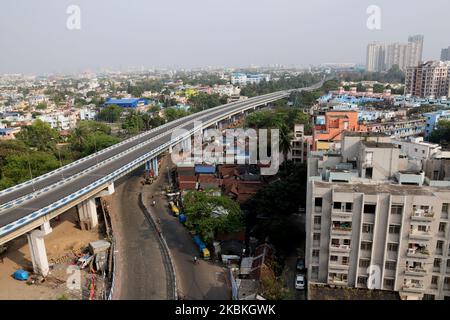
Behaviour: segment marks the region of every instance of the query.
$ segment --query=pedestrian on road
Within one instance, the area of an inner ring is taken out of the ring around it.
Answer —
[[[194,256],[194,264],[197,264],[197,258],[198,257]]]

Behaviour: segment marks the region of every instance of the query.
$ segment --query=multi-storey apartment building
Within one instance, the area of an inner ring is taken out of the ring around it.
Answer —
[[[450,62],[434,61],[428,61],[417,66],[407,68],[405,80],[405,94],[410,94],[417,97],[433,97],[437,98],[449,96],[450,82]]]
[[[450,242],[449,229],[450,197],[450,159],[427,159],[422,161],[402,156],[398,147],[391,142],[390,137],[380,134],[354,132],[346,132],[343,138],[340,153],[312,153],[308,160],[308,183],[306,217],[306,261],[310,283],[319,283],[347,287],[376,289],[397,291],[403,299],[448,299],[450,295]]]
[[[441,56],[440,60],[443,61],[450,61],[450,47],[446,48],[443,48],[441,51]]]
[[[291,149],[289,159],[296,163],[306,163],[308,155],[312,148],[312,136],[308,135],[305,135],[304,128],[304,124],[295,124],[294,129],[294,136],[291,142]]]
[[[393,42],[395,43],[383,43],[377,42],[369,43],[367,49],[367,62],[366,66],[368,71],[377,72],[386,71],[396,65],[402,70],[406,70],[407,67],[417,65],[422,61],[423,43],[424,39],[423,35],[414,35],[409,37],[407,43]]]

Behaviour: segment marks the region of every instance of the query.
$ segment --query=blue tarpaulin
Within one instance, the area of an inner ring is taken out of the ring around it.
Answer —
[[[199,248],[201,252],[204,248],[206,248],[206,246],[202,241],[200,237],[201,236],[195,235],[193,238],[194,241]]]
[[[17,280],[26,281],[28,279],[29,275],[29,273],[27,271],[19,269],[20,270],[15,271],[13,275],[13,277]]]
[[[179,218],[180,223],[185,223],[186,221],[186,215],[182,214],[181,215],[180,213]]]

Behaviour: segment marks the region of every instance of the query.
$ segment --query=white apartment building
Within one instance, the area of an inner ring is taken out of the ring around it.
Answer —
[[[392,43],[383,43],[377,42],[369,43],[367,49],[367,61],[366,66],[368,71],[374,72],[387,71],[395,65],[398,65],[400,69],[404,71],[409,66],[415,66],[419,64],[422,59],[423,45],[424,37],[420,35],[409,36],[407,44],[398,42]]]
[[[242,73],[233,73],[231,76],[231,84],[234,85],[246,85],[247,83],[247,75]]]
[[[37,118],[47,123],[53,128],[61,130],[69,130],[76,127],[77,121],[77,117],[75,113],[66,113],[66,114],[62,112],[53,112],[55,113],[51,113],[43,115],[38,116]]]
[[[400,154],[405,156],[411,159],[415,159],[422,160],[429,159],[441,153],[441,145],[437,144],[425,142],[424,141],[423,137],[414,137],[414,136],[406,139],[398,140],[391,141],[400,148]]]
[[[439,61],[428,61],[413,67],[408,67],[406,72],[405,81],[405,94],[417,97],[421,97],[442,98],[450,96],[450,61],[445,62]]]
[[[95,120],[98,112],[97,111],[95,107],[84,107],[79,110],[79,116],[80,120]]]
[[[450,299],[450,240],[449,229],[450,197],[450,159],[438,159],[412,160],[401,156],[399,148],[391,142],[391,138],[377,134],[348,132],[343,136],[341,153],[313,153],[308,159],[308,178],[306,220],[306,260],[309,282],[336,286],[397,291],[402,299]]]
[[[312,136],[308,136],[304,134],[304,124],[295,124],[294,129],[294,137],[291,143],[291,150],[289,156],[288,154],[288,159],[296,163],[306,163],[309,154],[312,148]]]

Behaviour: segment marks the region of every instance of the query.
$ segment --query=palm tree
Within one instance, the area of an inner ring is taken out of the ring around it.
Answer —
[[[280,131],[279,138],[280,140],[279,145],[279,149],[281,153],[282,153],[284,158],[283,160],[285,164],[285,166],[288,158],[288,154],[291,150],[291,146],[292,134],[289,129],[289,127],[284,124],[282,124],[279,129]]]
[[[82,150],[85,144],[86,140],[86,135],[85,130],[79,127],[77,127],[73,130],[72,137],[74,140],[76,147],[78,150]]]

